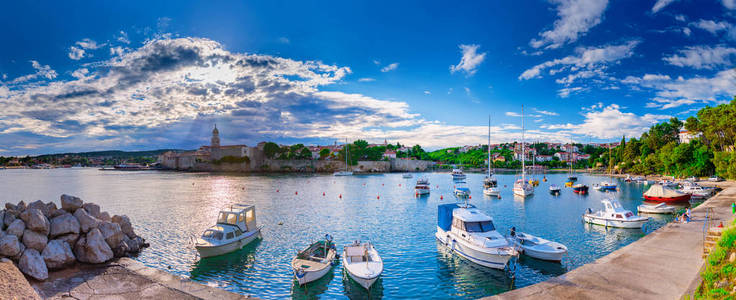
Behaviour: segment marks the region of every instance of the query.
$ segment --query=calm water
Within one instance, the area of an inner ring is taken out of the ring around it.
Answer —
[[[625,208],[634,211],[642,201],[643,186],[619,182],[620,192],[604,193],[591,190],[588,196],[574,195],[570,188],[563,188],[561,196],[548,195],[548,184],[564,185],[566,174],[547,174],[549,182],[540,182],[535,195],[524,200],[512,197],[511,188],[515,175],[497,175],[503,199],[487,198],[482,195],[482,174],[469,174],[467,180],[472,196],[471,203],[492,216],[498,230],[505,235],[511,227],[568,245],[569,255],[560,265],[522,257],[518,260],[515,280],[509,279],[505,272],[480,267],[445,252],[435,240],[437,205],[456,201],[452,195],[453,183],[449,174],[435,173],[415,174],[413,179],[405,179],[399,174],[334,177],[330,175],[296,175],[246,176],[198,173],[99,171],[95,169],[54,169],[50,170],[0,170],[0,202],[52,200],[59,204],[59,194],[68,193],[99,204],[112,214],[128,214],[137,232],[152,244],[137,259],[147,265],[232,291],[268,299],[299,298],[477,298],[540,282],[592,261],[634,241],[670,220],[656,215],[644,230],[605,229],[583,224],[580,216],[586,208],[600,209],[602,197],[618,197]],[[339,246],[362,237],[370,237],[384,260],[386,270],[369,294],[350,281],[343,281],[342,266],[335,267],[331,275],[304,288],[293,285],[289,263],[297,251],[326,233],[332,234]],[[257,223],[264,226],[263,239],[240,251],[225,256],[199,260],[190,239],[213,224],[219,208],[238,201],[257,205]],[[428,177],[432,185],[431,195],[419,198],[414,197],[413,185],[418,175]],[[579,181],[589,185],[601,181],[602,177],[580,175]]]

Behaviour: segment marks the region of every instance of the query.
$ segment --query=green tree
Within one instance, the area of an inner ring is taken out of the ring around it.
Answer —
[[[264,146],[263,150],[266,157],[270,159],[273,159],[276,155],[280,153],[280,149],[278,145],[275,143],[271,142],[267,142]]]
[[[328,156],[330,155],[330,150],[326,148],[324,148],[319,151],[319,157],[322,161],[323,160]]]

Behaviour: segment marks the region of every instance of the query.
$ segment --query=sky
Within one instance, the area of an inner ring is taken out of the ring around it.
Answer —
[[[194,149],[207,143],[216,123],[223,144],[255,144],[261,141],[312,145],[359,139],[422,146],[429,150],[450,146],[486,143],[490,116],[492,143],[522,140],[522,109],[526,141],[575,142],[605,142],[638,136],[653,124],[675,117],[684,120],[704,107],[726,103],[736,95],[736,75],[732,69],[736,56],[736,0],[554,0],[546,1],[188,1],[165,2],[137,1],[18,1],[6,3],[0,17],[0,156],[101,150]]]

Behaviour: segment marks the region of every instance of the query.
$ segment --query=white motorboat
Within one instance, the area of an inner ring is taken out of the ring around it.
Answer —
[[[557,195],[561,193],[561,189],[558,185],[554,184],[552,184],[549,186],[549,190],[550,194],[555,195]]]
[[[683,192],[687,194],[690,194],[692,199],[704,199],[709,197],[713,195],[713,190],[708,188],[703,187],[693,183],[693,184],[683,186],[682,191]]]
[[[402,179],[403,178],[409,179],[407,178],[412,178],[412,174],[408,173],[406,173],[402,175]]]
[[[519,254],[501,234],[496,231],[491,217],[483,213],[470,204],[454,204],[443,204],[438,206],[438,223],[436,237],[440,243],[458,255],[482,266],[497,269],[504,269],[511,258]]]
[[[561,261],[563,256],[567,254],[567,247],[563,244],[548,240],[525,233],[521,232],[515,233],[512,228],[512,233],[509,240],[519,249],[521,249],[521,253],[534,258],[544,260],[559,262]]]
[[[521,154],[522,152],[522,174],[521,178],[514,183],[513,191],[514,195],[525,197],[533,194],[534,189],[532,184],[529,183],[526,179],[526,173],[525,162],[526,158],[524,132],[524,115],[523,104],[521,111],[522,131],[522,144],[521,142],[522,149]]]
[[[415,191],[417,195],[422,195],[429,194],[431,189],[429,181],[427,178],[421,178],[417,180],[415,187]]]
[[[350,277],[351,278],[366,289],[370,288],[372,284],[376,281],[383,271],[383,262],[377,251],[370,242],[364,242],[356,241],[352,244],[345,246],[342,256],[343,267]]]
[[[255,207],[251,205],[241,204],[236,204],[219,212],[216,225],[215,225],[204,231],[201,237],[197,239],[195,246],[201,258],[217,256],[238,250],[257,238],[261,237],[261,226],[257,226],[256,221]]]
[[[692,177],[688,177],[687,180],[693,182],[698,182],[699,180],[699,178],[694,176],[690,176]]]
[[[488,143],[487,150],[488,148],[487,155],[488,153],[487,161],[488,165],[487,168],[488,172],[487,177],[485,177],[483,182],[484,186],[483,190],[483,194],[489,196],[493,196],[498,197],[500,194],[500,190],[497,185],[497,180],[494,176],[491,170],[491,155],[490,132],[490,117],[489,115],[488,138]]]
[[[330,235],[326,234],[324,240],[317,241],[298,253],[291,263],[294,277],[300,285],[315,281],[323,277],[331,270],[337,256],[335,246]]]
[[[453,169],[451,173],[453,180],[463,180],[467,177],[466,176],[461,169]]]
[[[611,181],[604,181],[599,184],[599,190],[606,191],[616,191],[617,187],[617,184]]]
[[[661,214],[673,214],[676,212],[677,208],[673,206],[668,205],[663,202],[656,204],[642,204],[637,207],[638,213]]]
[[[349,146],[347,138],[346,137],[346,142],[344,146],[345,152],[344,154],[345,158],[345,171],[337,171],[333,173],[333,176],[352,176],[353,172],[349,170],[349,165],[348,161],[349,153]]]
[[[641,228],[643,224],[649,221],[650,218],[636,215],[630,211],[623,208],[618,200],[614,199],[607,199],[601,201],[604,205],[604,209],[596,212],[594,212],[589,208],[587,212],[583,216],[583,220],[588,223],[609,227],[628,228]]]
[[[470,190],[466,183],[463,181],[459,182],[457,182],[454,189],[454,194],[458,197],[464,198],[465,197],[469,197],[470,195]]]

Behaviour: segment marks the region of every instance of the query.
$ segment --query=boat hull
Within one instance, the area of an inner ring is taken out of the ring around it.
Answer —
[[[533,258],[543,260],[556,262],[560,262],[565,254],[567,253],[566,251],[550,252],[544,252],[535,250],[530,248],[526,248],[522,246],[523,254]]]
[[[214,246],[204,246],[196,245],[195,247],[199,253],[200,257],[204,258],[222,255],[238,250],[256,239],[261,237],[261,228],[259,228],[250,235],[243,234],[241,239],[226,244]]]
[[[490,189],[485,189],[483,190],[483,194],[489,196],[499,196],[500,192],[498,189],[494,188],[488,188]]]
[[[361,286],[366,289],[370,289],[371,286],[377,281],[378,277],[379,276],[369,278],[365,278],[358,275],[354,274],[348,269],[344,269],[350,278]]]
[[[637,210],[639,213],[656,214],[673,214],[676,212],[676,208],[658,209],[650,208],[638,207]]]
[[[421,188],[417,188],[416,190],[415,188],[415,192],[419,195],[423,195],[431,193],[429,189]]]
[[[687,194],[676,197],[656,197],[644,195],[644,199],[648,201],[661,202],[671,203],[680,202],[686,202],[690,200],[691,196],[691,195]]]
[[[327,274],[332,270],[332,265],[331,263],[321,269],[317,270],[305,271],[301,272],[297,269],[293,268],[294,277],[297,281],[299,285],[303,285],[307,283],[315,281],[323,277]]]
[[[609,227],[624,228],[630,228],[634,229],[641,228],[649,220],[647,219],[641,220],[631,221],[611,220],[589,215],[584,215],[583,220],[587,223]]]
[[[510,254],[506,255],[500,254],[496,254],[479,251],[453,238],[450,232],[446,232],[439,229],[438,230],[435,235],[439,242],[446,247],[452,252],[472,262],[485,267],[496,269],[503,269],[508,265],[508,261],[514,256]]]

